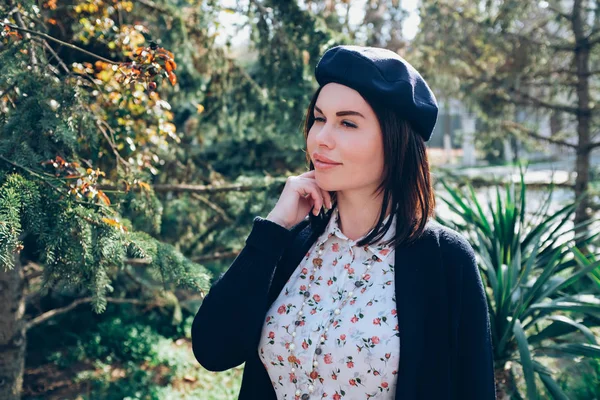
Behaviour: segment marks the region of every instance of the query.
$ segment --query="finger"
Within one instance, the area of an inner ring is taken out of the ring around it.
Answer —
[[[314,215],[318,215],[323,204],[323,198],[320,189],[316,184],[311,184],[313,185],[308,185],[304,186],[302,190],[305,190],[308,194],[309,192],[311,197],[313,201],[313,206],[312,211]]]
[[[327,206],[327,195],[324,190],[319,187],[315,182],[313,185],[315,192],[318,193],[318,201],[316,201],[314,207],[315,207],[316,215],[317,215],[324,206]]]
[[[323,200],[324,205],[329,209],[333,208],[332,207],[332,203],[331,196],[328,191],[319,187]]]
[[[314,192],[313,194],[314,188],[305,186],[301,186],[296,189],[296,191],[300,197],[301,198],[308,201],[312,200],[313,205],[316,203],[314,199],[315,197]]]

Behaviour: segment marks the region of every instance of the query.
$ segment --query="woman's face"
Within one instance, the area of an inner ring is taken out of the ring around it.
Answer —
[[[372,193],[379,184],[382,178],[384,161],[382,132],[376,115],[371,107],[356,90],[337,83],[328,83],[321,89],[313,111],[315,120],[309,131],[307,139],[307,149],[316,171],[315,178],[322,189],[330,191],[340,191],[369,188]],[[315,152],[341,164],[329,169],[321,169],[315,163]]]

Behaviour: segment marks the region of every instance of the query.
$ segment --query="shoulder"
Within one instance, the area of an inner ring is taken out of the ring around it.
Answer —
[[[445,226],[434,220],[428,220],[423,237],[429,236],[441,252],[444,260],[450,260],[463,265],[466,264],[472,265],[476,262],[474,249],[465,236],[450,227]]]
[[[435,241],[439,249],[439,258],[441,275],[445,281],[448,292],[449,301],[452,302],[461,298],[467,298],[485,301],[485,294],[482,280],[474,249],[467,238],[462,234],[453,229],[443,225],[435,221],[430,221],[427,225],[426,231]],[[454,304],[458,307],[461,305],[460,301]]]

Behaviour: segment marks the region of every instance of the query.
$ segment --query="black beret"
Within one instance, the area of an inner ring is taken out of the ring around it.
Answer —
[[[340,45],[328,49],[320,59],[315,69],[315,76],[320,86],[335,82],[352,88],[368,98],[378,99],[398,112],[402,118],[407,120],[415,131],[423,137],[425,141],[429,140],[437,120],[438,108],[435,96],[425,81],[416,69],[405,60],[393,51],[382,48],[347,45]]]

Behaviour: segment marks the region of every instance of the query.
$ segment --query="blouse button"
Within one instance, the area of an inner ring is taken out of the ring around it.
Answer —
[[[359,287],[363,285],[363,282],[361,281],[356,281],[355,284],[356,287]]]
[[[304,297],[308,298],[310,296],[310,292],[306,291],[304,293]]]
[[[295,396],[300,396],[301,394],[301,392],[298,388],[298,390],[296,390],[295,394],[297,395]]]
[[[318,361],[314,361],[313,363],[313,367],[318,367]]]
[[[348,297],[352,297],[353,295],[353,291],[349,291],[351,292],[348,292]]]
[[[292,350],[296,349],[295,348],[295,343],[294,345],[293,343],[289,345],[289,349]]]
[[[309,394],[305,393],[303,393],[301,399],[304,400],[308,400],[310,398]]]
[[[301,321],[297,320],[296,322],[295,320],[295,325],[298,326],[301,324]]]
[[[337,308],[334,310],[334,314],[339,315],[341,311],[339,308]]]
[[[308,387],[308,391],[312,393],[314,391],[314,387],[313,385],[309,385]]]
[[[322,353],[322,349],[319,347],[317,347],[315,351],[316,354],[319,355]]]

